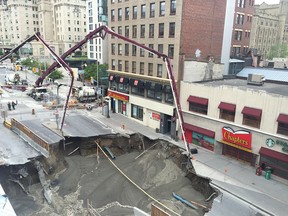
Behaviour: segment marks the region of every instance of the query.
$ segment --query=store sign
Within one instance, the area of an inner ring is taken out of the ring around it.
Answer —
[[[158,121],[160,121],[160,115],[161,114],[157,113],[152,112],[152,119]]]
[[[229,127],[223,127],[222,130],[223,141],[237,145],[248,149],[251,149],[251,145],[252,135],[249,131],[241,130],[235,131],[231,128]]]
[[[121,94],[116,92],[111,92],[113,91],[108,90],[108,96],[112,97],[119,100],[127,102],[129,101],[129,96]]]
[[[267,139],[266,140],[266,145],[270,148],[274,147],[276,145],[274,144],[282,146],[282,149],[281,150],[286,153],[288,153],[288,142],[280,140],[276,140],[276,143],[273,139],[269,138]]]

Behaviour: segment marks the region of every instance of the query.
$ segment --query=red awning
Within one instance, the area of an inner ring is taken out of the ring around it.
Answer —
[[[229,103],[221,102],[218,107],[220,109],[227,110],[228,111],[235,112],[236,108],[236,105],[234,104]]]
[[[203,105],[208,105],[208,99],[195,96],[192,96],[190,95],[187,100],[187,101]]]
[[[288,115],[284,114],[279,114],[278,118],[277,119],[278,122],[284,123],[288,124]]]
[[[213,131],[208,130],[203,128],[188,124],[189,123],[184,123],[184,129],[188,129],[188,130],[196,132],[213,138],[215,137],[215,132]]]
[[[242,111],[242,115],[243,114],[256,117],[259,118],[260,118],[262,114],[262,110],[260,109],[259,109],[248,107],[245,106]]]
[[[281,153],[273,150],[262,147],[261,146],[260,152],[259,150],[260,155],[264,155],[268,157],[274,158],[278,160],[280,160],[284,162],[288,163],[288,155],[286,154]]]

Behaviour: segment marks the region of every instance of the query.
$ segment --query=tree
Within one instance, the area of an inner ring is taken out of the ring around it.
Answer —
[[[52,79],[53,81],[57,79],[62,79],[64,76],[61,71],[60,71],[56,69],[57,70],[55,70],[50,74],[49,74],[48,78]]]
[[[97,64],[89,64],[84,70],[84,79],[86,80],[90,80],[91,77],[98,81],[97,78]],[[108,65],[106,64],[102,64],[98,65],[98,78],[100,82],[101,78],[108,77],[107,68],[108,70]]]
[[[271,60],[274,58],[284,58],[288,57],[288,45],[286,44],[275,44],[277,45],[273,45],[270,50],[268,54],[267,58]]]

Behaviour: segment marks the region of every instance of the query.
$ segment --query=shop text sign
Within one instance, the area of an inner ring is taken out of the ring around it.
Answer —
[[[108,96],[113,97],[113,98],[127,102],[129,101],[129,96],[124,95],[119,93],[110,91],[108,89]]]
[[[160,121],[160,115],[161,114],[152,112],[152,119],[157,120],[155,121]]]
[[[252,135],[249,131],[242,130],[234,131],[232,128],[228,127],[223,127],[222,130],[223,141],[230,143],[232,143],[236,145],[241,146],[248,149],[251,149],[251,145]]]

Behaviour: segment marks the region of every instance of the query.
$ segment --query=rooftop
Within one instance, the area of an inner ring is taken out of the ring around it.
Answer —
[[[266,92],[271,94],[275,94],[284,96],[288,96],[288,90],[287,92],[288,83],[286,84],[282,84],[266,82],[261,86],[255,85],[247,84],[247,79],[240,79],[234,78],[236,79],[230,79],[218,80],[210,81],[203,83],[204,85],[221,86],[232,86],[237,87],[240,89],[251,89],[257,91]]]

